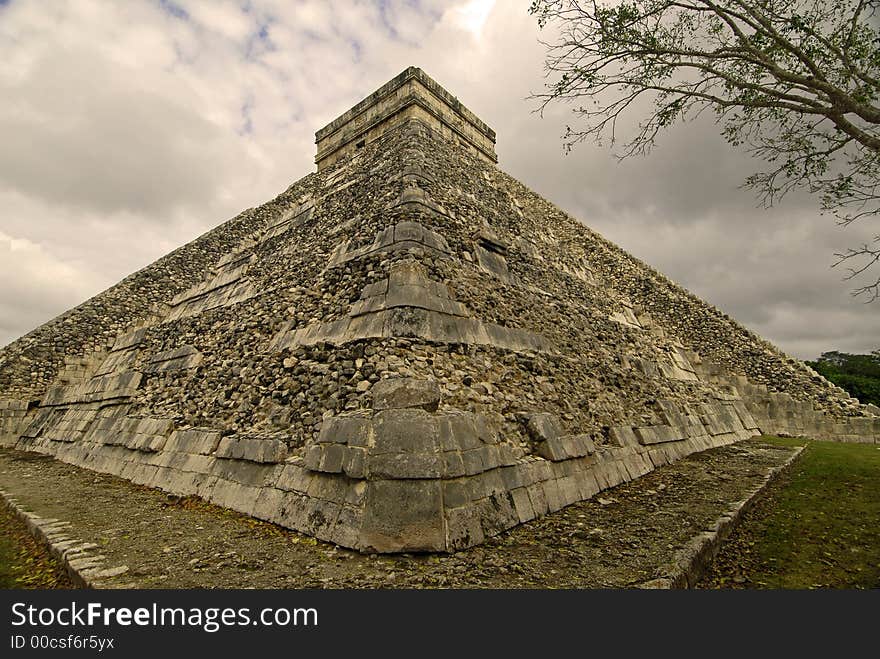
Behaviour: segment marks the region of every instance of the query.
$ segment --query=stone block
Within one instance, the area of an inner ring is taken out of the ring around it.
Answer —
[[[350,478],[361,479],[366,477],[366,450],[358,447],[350,447],[344,452],[342,465],[342,469]]]
[[[386,296],[385,303],[388,308],[407,306],[412,306],[439,311],[438,305],[440,300],[436,296],[432,295],[428,288],[422,285],[408,284],[399,284],[389,283],[388,292]]]
[[[447,478],[455,478],[465,474],[464,464],[460,453],[456,451],[447,451],[442,453],[444,464],[444,472],[443,476]]]
[[[570,435],[546,440],[539,445],[537,450],[539,455],[547,459],[556,462],[576,458],[584,457],[590,455],[596,450],[591,436],[583,434],[581,435]]]
[[[548,413],[534,413],[529,416],[527,422],[527,429],[532,439],[539,442],[559,438],[563,433],[563,429],[561,423],[556,415]]]
[[[339,444],[330,444],[322,447],[322,453],[318,469],[316,470],[328,473],[338,473],[342,471],[344,454],[347,448]]]
[[[560,495],[564,505],[569,505],[580,500],[580,495],[576,476],[571,475],[557,480]]]
[[[362,290],[361,295],[361,299],[365,299],[370,297],[382,295],[386,294],[388,289],[388,279],[383,279],[379,281],[365,286]]]
[[[420,479],[439,478],[443,476],[445,471],[445,462],[442,454],[407,453],[383,453],[381,454],[370,454],[367,459],[367,473],[371,479]]]
[[[556,478],[551,478],[541,483],[549,511],[554,512],[559,510],[565,506],[562,498],[558,483]]]
[[[231,457],[259,463],[275,464],[283,461],[287,456],[287,448],[285,443],[273,438],[238,438],[231,436],[222,439],[217,451],[217,457]]]
[[[498,470],[494,469],[483,472],[472,479],[475,484],[475,493],[479,493],[479,497],[484,497],[508,491]]]
[[[194,453],[202,455],[209,455],[215,452],[220,443],[220,431],[203,428],[192,428],[188,430],[178,430],[174,431],[165,446],[165,451],[179,451],[185,453]]]
[[[474,414],[474,423],[478,438],[483,442],[487,444],[498,444],[501,440],[499,431],[500,419],[500,415],[495,415],[491,418],[484,414]]]
[[[226,480],[220,479],[216,481],[211,494],[212,500],[221,506],[229,508],[246,514],[250,514],[260,490],[258,488]]]
[[[483,270],[492,275],[505,282],[510,282],[511,280],[506,260],[504,256],[488,249],[479,244],[474,246],[474,251],[477,262]]]
[[[479,322],[473,319],[430,311],[424,311],[425,324],[423,336],[431,340],[452,343],[466,343],[485,344],[490,343],[490,339]]]
[[[329,533],[330,529],[334,526],[343,506],[334,502],[321,499],[310,498],[306,502],[306,510],[305,531],[311,535],[318,537],[326,537]]]
[[[474,475],[485,471],[486,467],[483,460],[483,453],[480,448],[463,451],[461,454],[464,470],[467,475]]]
[[[276,523],[281,518],[280,511],[286,493],[273,487],[265,487],[260,490],[253,507],[253,516]]]
[[[324,445],[313,444],[313,445],[306,447],[304,458],[304,464],[306,468],[315,471],[319,471],[324,449]]]
[[[512,490],[524,487],[527,483],[524,471],[526,471],[519,466],[507,466],[499,470],[499,472],[505,489]]]
[[[275,481],[275,487],[290,492],[304,493],[308,491],[309,484],[316,476],[312,471],[298,465],[287,463],[282,468]]]
[[[543,487],[540,483],[534,483],[526,487],[531,504],[536,516],[544,515],[548,513],[549,509]]]
[[[331,473],[316,474],[311,481],[307,493],[312,498],[335,502],[341,504],[346,501],[347,495],[350,488],[350,481],[344,477]]]
[[[639,441],[643,445],[650,445],[677,441],[681,439],[671,426],[665,425],[650,426],[635,428],[634,432]]]
[[[241,443],[235,438],[231,436],[227,436],[222,438],[218,446],[216,454],[218,458],[239,459],[243,457],[243,451]]]
[[[481,525],[479,512],[472,506],[464,508],[458,508],[446,511],[447,521],[447,541],[449,549],[462,549],[480,544],[486,539]]]
[[[579,499],[584,500],[588,499],[600,491],[600,487],[592,470],[588,471],[582,471],[576,475],[576,483],[578,490]]]
[[[506,492],[501,492],[490,496],[478,502],[477,506],[480,514],[480,521],[485,535],[495,535],[519,523],[519,519],[510,494]]]
[[[345,483],[345,487],[343,500],[346,505],[356,506],[361,509],[366,494],[367,484],[365,481],[352,481],[347,479],[339,478],[340,483]]]
[[[436,232],[427,229],[424,236],[424,244],[429,247],[439,252],[448,253],[451,251],[445,238]]]
[[[511,495],[516,513],[520,523],[524,523],[533,519],[537,516],[533,508],[529,497],[528,492],[525,488],[518,488],[511,491]]]
[[[443,503],[446,508],[457,508],[469,505],[477,498],[474,491],[474,483],[472,479],[464,478],[456,478],[442,481],[443,497]]]
[[[431,412],[436,411],[440,402],[440,388],[435,380],[421,380],[410,378],[393,378],[378,381],[372,388],[373,409],[378,410],[418,408]]]
[[[485,470],[492,470],[500,465],[498,446],[490,445],[488,446],[483,446],[480,450],[482,454],[482,459]]]
[[[337,416],[325,419],[322,424],[318,439],[319,443],[327,444],[334,443],[346,444],[350,446],[367,446],[370,434],[371,426],[371,420],[365,417]]]
[[[373,420],[374,440],[370,451],[371,455],[386,453],[416,453],[429,454],[438,453],[440,446],[438,420],[423,410],[419,409],[392,409],[377,413]]]
[[[372,249],[379,249],[387,247],[393,244],[394,240],[394,226],[389,226],[379,232],[375,238]]]
[[[440,480],[381,480],[368,482],[365,498],[363,521],[358,544],[361,549],[380,552],[423,551],[444,551],[446,547],[446,521],[444,516]]]
[[[398,242],[408,240],[416,242],[424,242],[425,229],[422,225],[416,222],[404,221],[395,225],[394,230],[394,240]]]
[[[591,455],[595,454],[596,450],[595,443],[592,436],[584,434],[585,435],[577,435],[578,439],[581,449],[586,453],[583,455]]]
[[[352,318],[369,314],[374,314],[391,306],[388,302],[384,294],[379,296],[373,296],[353,303],[348,313]],[[364,330],[359,330],[357,325],[349,325],[348,333],[365,334]]]
[[[538,455],[552,461],[559,461],[567,459],[569,457],[564,448],[561,438],[548,438],[540,443],[537,448]]]
[[[440,447],[446,451],[460,451],[479,448],[482,444],[479,438],[479,433],[475,415],[468,413],[447,414],[438,418]]]
[[[508,444],[503,443],[498,445],[498,454],[499,464],[505,466],[510,466],[518,464],[525,452],[519,447],[515,447]]]
[[[552,477],[551,464],[543,460],[536,460],[532,459],[523,465],[527,478],[528,482],[537,482],[545,480]]]
[[[272,473],[273,467],[248,461],[232,459],[214,460],[211,466],[211,475],[230,481],[254,487],[261,487],[266,484],[266,480]]]
[[[278,523],[288,528],[292,528],[301,531],[306,531],[306,507],[307,497],[302,494],[288,491],[284,491],[281,507],[278,514],[279,518]]]
[[[346,321],[345,319],[337,321],[339,325],[337,329],[329,328],[326,334],[326,340],[336,335],[340,343],[361,338],[380,337],[392,336],[392,332],[389,326],[390,319],[389,312],[383,311],[378,313],[359,316]],[[317,342],[317,339],[311,342]]]
[[[342,506],[336,519],[327,536],[328,540],[345,547],[353,547],[357,546],[358,538],[360,531],[362,512],[358,509],[351,506]]]

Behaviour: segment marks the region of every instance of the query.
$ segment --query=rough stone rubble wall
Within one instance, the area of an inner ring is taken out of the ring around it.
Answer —
[[[146,269],[4,350],[0,370],[0,442],[53,454],[68,461],[183,494],[195,495],[351,547],[377,551],[449,550],[480,543],[485,537],[639,475],[668,460],[765,431],[877,441],[880,419],[864,416],[840,393],[726,317],[610,244],[494,168],[411,121],[333,168],[305,178],[276,199],[235,219]],[[46,344],[50,372],[32,382],[21,357],[29,346]],[[56,347],[44,337],[71,334]],[[157,298],[163,303],[148,314],[143,305]],[[123,303],[132,290],[137,304]]]
[[[794,400],[809,401],[817,408],[835,415],[859,416],[864,414],[864,409],[844,391],[826,380],[799,360],[793,359],[722,312],[676,284],[663,275],[579,223],[511,178],[499,173],[500,184],[525,205],[526,216],[537,225],[547,222],[548,217],[560,221],[551,232],[535,230],[547,242],[573,242],[583,246],[584,254],[594,274],[628,300],[637,301],[636,315],[649,314],[651,320],[690,349],[733,374],[746,375],[752,383],[766,386],[772,391],[789,394]]]
[[[0,391],[4,396],[31,399],[38,399],[58,374],[66,358],[85,355],[103,348],[130,325],[149,318],[155,307],[171,300],[173,296],[199,280],[221,256],[239,244],[244,236],[250,234],[274,213],[276,203],[270,202],[257,209],[248,209],[234,218],[124,279],[117,284],[0,349]]]
[[[619,426],[612,431],[613,445],[597,447],[589,436],[566,435],[552,414],[531,418],[532,431],[539,445],[535,456],[524,456],[505,441],[489,419],[479,414],[441,411],[439,386],[426,380],[387,379],[376,385],[372,409],[326,419],[317,441],[310,444],[304,456],[288,456],[286,444],[268,436],[225,436],[211,428],[175,429],[167,419],[126,417],[107,410],[65,410],[62,432],[24,438],[17,446],[46,453],[78,465],[184,495],[195,494],[222,505],[343,545],[367,551],[445,551],[472,546],[506,529],[588,497],[690,453],[751,436],[755,431],[747,413],[733,403],[708,406],[702,418],[670,418],[667,425],[634,429]]]

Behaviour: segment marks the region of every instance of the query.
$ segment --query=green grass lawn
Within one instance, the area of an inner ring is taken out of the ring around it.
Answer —
[[[702,587],[779,588],[793,589],[816,588],[880,588],[880,446],[874,445],[768,438],[770,442],[787,445],[806,445],[806,449],[797,462],[769,488],[768,494],[747,513],[739,526],[725,543],[711,570],[703,581]]]
[[[11,538],[6,534],[4,528],[4,532],[0,536],[0,588],[11,588],[15,587],[15,575],[13,570],[13,566],[15,558],[16,550]]]

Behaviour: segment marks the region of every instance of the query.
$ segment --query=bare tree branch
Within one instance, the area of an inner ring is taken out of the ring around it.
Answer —
[[[823,212],[832,212],[843,226],[880,214],[880,28],[876,19],[879,0],[629,0],[534,0],[530,8],[542,27],[552,24],[560,29],[558,41],[545,43],[547,89],[531,96],[540,103],[537,112],[558,101],[580,101],[572,110],[582,123],[568,127],[564,139],[566,150],[587,139],[616,141],[626,117],[649,110],[617,155],[622,158],[648,153],[663,130],[677,121],[690,119],[711,108],[725,140],[771,165],[771,170],[754,174],[745,181],[766,205],[772,205],[798,186],[819,195]],[[859,263],[846,278],[852,279],[877,266],[876,247],[864,246],[837,256],[841,262]],[[877,283],[857,288],[858,294],[876,300]]]

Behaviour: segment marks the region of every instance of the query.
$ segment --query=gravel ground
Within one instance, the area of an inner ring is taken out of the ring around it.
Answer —
[[[754,439],[696,454],[638,479],[509,531],[476,548],[446,555],[362,555],[190,498],[181,499],[104,474],[93,473],[34,453],[0,450],[0,487],[15,495],[24,507],[42,516],[71,521],[71,536],[101,545],[108,567],[126,565],[130,571],[116,579],[116,586],[148,588],[568,588],[632,587],[659,576],[678,549],[732,506],[772,468],[783,462],[793,451]]]

